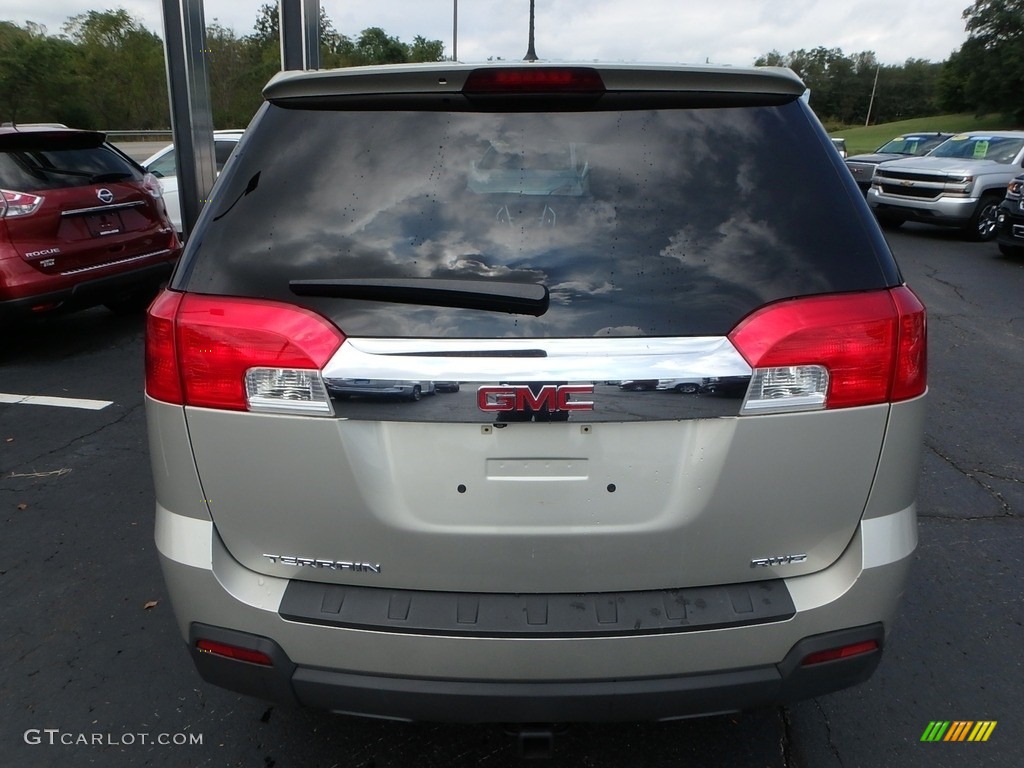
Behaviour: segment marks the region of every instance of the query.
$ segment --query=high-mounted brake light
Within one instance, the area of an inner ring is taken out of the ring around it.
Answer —
[[[344,341],[344,335],[326,319],[308,310],[288,304],[247,298],[225,298],[165,291],[150,308],[147,329],[147,392],[151,397],[173,403],[211,408],[329,415],[333,411],[320,371]]]
[[[605,86],[599,73],[594,69],[582,67],[555,67],[531,66],[514,68],[476,69],[468,75],[462,90],[465,94],[501,94],[506,93],[531,94],[564,93],[604,93]]]
[[[849,407],[905,400],[921,395],[926,389],[926,327],[924,307],[909,288],[902,286],[894,289],[865,293],[808,297],[769,304],[746,317],[728,336],[755,371],[741,413],[746,414]]]

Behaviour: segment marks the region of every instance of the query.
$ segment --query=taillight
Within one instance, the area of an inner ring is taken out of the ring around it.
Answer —
[[[151,306],[147,331],[147,391],[153,398],[179,404],[231,410],[245,410],[330,415],[333,411],[320,371],[344,340],[344,335],[326,319],[306,309],[282,303],[255,299],[215,297],[166,291]]]
[[[36,211],[44,201],[43,197],[33,194],[3,189],[0,189],[0,217],[11,218],[30,215]]]
[[[469,74],[462,89],[465,94],[500,94],[504,93],[533,94],[564,93],[601,93],[605,91],[603,80],[596,70],[584,67],[558,67],[531,66],[512,68],[476,69]]]
[[[142,183],[143,187],[149,195],[155,199],[159,199],[163,197],[163,191],[162,186],[158,178],[151,173],[147,173],[143,176]]]
[[[184,294],[164,290],[150,305],[147,315],[145,346],[146,391],[152,398],[175,404],[184,404],[181,382],[181,376],[175,341],[175,317]]]
[[[924,307],[908,287],[902,286],[895,289],[866,293],[808,297],[769,304],[747,317],[728,335],[731,341],[755,371],[741,413],[745,414],[852,407],[909,399],[926,391],[926,327]]]

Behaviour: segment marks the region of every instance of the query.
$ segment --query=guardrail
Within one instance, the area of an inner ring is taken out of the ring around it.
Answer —
[[[129,141],[134,140],[149,140],[166,138],[169,142],[172,138],[172,133],[171,129],[166,129],[162,130],[117,130],[101,131],[111,140]]]

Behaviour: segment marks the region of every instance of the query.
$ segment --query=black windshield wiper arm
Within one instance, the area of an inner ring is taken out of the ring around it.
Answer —
[[[352,278],[348,279],[295,280],[289,282],[291,292],[300,296],[339,298],[470,309],[538,316],[545,314],[549,305],[549,292],[546,286],[534,283],[422,278]]]

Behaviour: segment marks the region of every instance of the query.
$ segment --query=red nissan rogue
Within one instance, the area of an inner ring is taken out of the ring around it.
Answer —
[[[49,126],[0,126],[0,318],[63,311],[101,304],[116,312],[142,310],[168,276],[182,248],[162,202],[159,182],[134,161],[107,142],[104,133]]]

